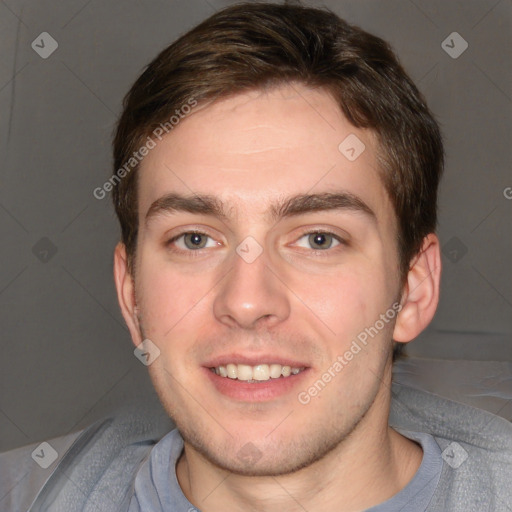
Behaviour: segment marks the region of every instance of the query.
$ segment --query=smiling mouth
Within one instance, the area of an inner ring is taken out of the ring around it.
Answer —
[[[269,364],[260,364],[253,366],[242,364],[231,364],[209,368],[212,372],[221,377],[252,383],[256,383],[265,382],[271,380],[286,378],[300,373],[305,370],[305,367],[292,367],[275,363]]]

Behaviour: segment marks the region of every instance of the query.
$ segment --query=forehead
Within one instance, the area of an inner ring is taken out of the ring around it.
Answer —
[[[326,91],[292,84],[268,91],[253,91],[231,97],[203,107],[197,107],[193,113],[184,119],[150,151],[141,163],[139,182],[139,219],[142,220],[153,202],[168,193],[213,195],[221,199],[236,216],[260,215],[267,211],[269,205],[288,196],[307,193],[320,193],[343,189],[371,204],[372,209],[386,222],[392,221],[391,206],[379,175],[377,160],[377,139],[370,131],[357,129],[348,122],[335,101]]]

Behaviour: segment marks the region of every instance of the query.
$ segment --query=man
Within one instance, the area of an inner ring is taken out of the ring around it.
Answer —
[[[149,434],[116,440],[119,450],[72,491],[68,482],[47,484],[30,509],[162,511],[167,510],[223,510],[449,511],[511,510],[512,427],[507,422],[488,413],[401,386],[391,386],[392,364],[401,346],[415,338],[430,322],[438,305],[441,262],[436,227],[436,192],[444,161],[439,129],[420,94],[384,42],[325,11],[302,7],[250,3],[221,10],[162,52],[147,68],[126,96],[114,143],[113,197],[123,236],[115,251],[114,272],[119,302],[134,344],[147,359],[149,372],[163,406],[178,428],[148,447]],[[93,429],[68,461],[66,477],[87,466],[87,451],[109,426]]]

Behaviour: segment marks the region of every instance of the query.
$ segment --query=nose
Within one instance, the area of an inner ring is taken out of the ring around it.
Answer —
[[[246,261],[236,253],[233,256],[231,269],[221,283],[213,304],[214,314],[218,321],[229,327],[252,329],[263,327],[270,328],[286,320],[290,314],[290,304],[288,290],[271,266],[264,250],[253,262]]]

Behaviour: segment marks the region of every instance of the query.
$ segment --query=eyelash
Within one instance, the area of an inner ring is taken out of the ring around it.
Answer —
[[[214,238],[204,232],[197,230],[188,230],[180,233],[168,240],[165,244],[169,249],[170,251],[183,254],[184,253],[192,257],[196,257],[201,256],[205,248],[194,250],[187,249],[187,250],[171,248],[172,244],[182,237],[188,234],[198,234],[212,239]],[[304,232],[296,239],[299,240],[306,236],[314,234],[323,234],[332,236],[333,239],[339,242],[339,246],[335,246],[334,248],[324,249],[309,249],[311,251],[319,256],[327,256],[334,250],[340,246],[347,246],[348,244],[344,239],[332,232],[327,230],[316,229]]]

